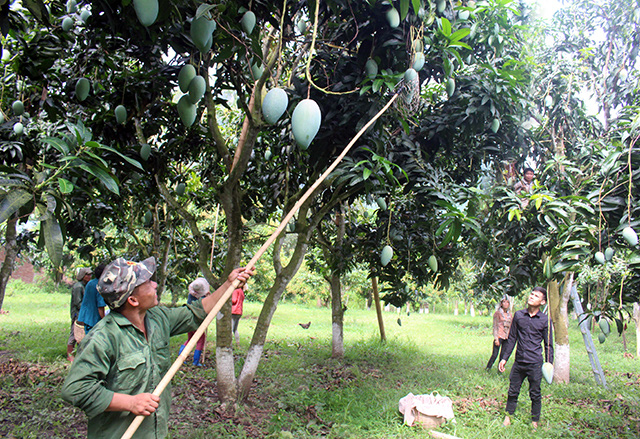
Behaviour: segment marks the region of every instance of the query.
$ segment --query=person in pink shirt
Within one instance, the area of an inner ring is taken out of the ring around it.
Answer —
[[[232,294],[232,331],[235,337],[236,345],[239,345],[239,336],[238,327],[239,321],[243,313],[243,303],[245,298],[245,294],[244,289],[246,288],[246,284],[245,286],[235,289]]]

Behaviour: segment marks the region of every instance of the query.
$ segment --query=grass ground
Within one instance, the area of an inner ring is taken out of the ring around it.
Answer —
[[[581,336],[574,323],[570,332],[572,352],[571,384],[543,384],[543,410],[540,428],[533,432],[529,420],[530,404],[525,383],[513,425],[509,429],[501,426],[509,376],[484,371],[492,343],[490,317],[385,313],[386,343],[380,343],[374,311],[349,309],[345,317],[345,359],[331,360],[331,326],[329,310],[285,304],[280,305],[273,319],[265,351],[248,404],[240,408],[232,418],[216,411],[217,402],[214,390],[215,370],[210,359],[204,369],[184,367],[174,379],[171,438],[250,437],[303,438],[425,438],[426,432],[405,426],[398,411],[398,400],[409,393],[422,394],[436,391],[453,399],[456,420],[441,427],[441,431],[463,438],[583,438],[640,437],[640,359],[625,357],[621,338],[614,334],[596,348],[608,380],[608,390],[595,384]],[[59,389],[66,373],[65,346],[68,330],[68,294],[41,293],[17,284],[8,293],[3,307],[9,314],[0,315],[0,436],[20,438],[33,437],[68,438],[83,437],[86,433],[83,413],[59,400]],[[248,303],[239,327],[242,337],[237,357],[239,371],[260,309],[260,304]],[[630,351],[635,352],[635,330],[627,335]],[[172,338],[175,354],[185,336]],[[306,331],[297,323],[312,323]]]

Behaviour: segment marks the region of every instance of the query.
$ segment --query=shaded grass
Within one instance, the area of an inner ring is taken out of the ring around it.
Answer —
[[[571,322],[570,341],[572,348],[572,381],[569,385],[543,384],[543,409],[540,429],[532,431],[529,420],[530,403],[525,383],[513,426],[507,429],[501,427],[508,383],[507,375],[483,371],[491,350],[491,317],[384,313],[387,343],[380,343],[374,311],[349,309],[345,317],[345,357],[341,360],[331,359],[331,319],[329,310],[285,304],[280,305],[274,316],[265,348],[265,354],[257,373],[255,394],[268,396],[269,415],[263,426],[264,436],[307,438],[422,438],[426,436],[422,429],[403,426],[397,401],[409,393],[420,394],[436,391],[452,398],[457,420],[442,427],[443,431],[466,439],[475,438],[638,437],[640,361],[624,357],[621,338],[614,334],[596,348],[607,375],[609,390],[596,386],[576,321]],[[65,423],[77,422],[78,412],[60,403],[57,390],[65,368],[65,345],[68,332],[68,294],[21,293],[8,295],[4,302],[8,315],[0,315],[0,351],[11,351],[14,357],[50,367],[57,377],[19,385],[20,391],[38,386],[48,389],[40,393],[40,401],[31,403],[45,416],[68,411],[68,415],[56,420],[63,432]],[[187,428],[173,431],[172,437],[198,438],[213,437],[250,437],[242,427],[230,422],[218,422],[191,431]],[[241,344],[237,351],[239,371],[260,310],[260,304],[245,303],[245,314],[240,322]],[[215,380],[215,367],[201,369],[186,368],[174,380],[174,387],[184,386],[193,375]],[[15,437],[40,437],[37,423],[24,419],[24,426],[15,425]],[[208,348],[211,365],[215,329],[209,328]],[[186,335],[172,338],[175,355]],[[629,349],[635,348],[635,333],[628,335]],[[17,385],[0,377],[2,388]],[[312,322],[306,331],[297,324]],[[31,430],[34,436],[16,434]],[[250,411],[251,406],[239,409]],[[76,437],[63,435],[49,437]]]

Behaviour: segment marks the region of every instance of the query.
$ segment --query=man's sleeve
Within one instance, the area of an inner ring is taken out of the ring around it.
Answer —
[[[81,352],[75,358],[70,368],[62,388],[62,398],[68,402],[84,411],[89,418],[94,417],[107,409],[112,400],[114,392],[109,390],[103,385],[108,375],[110,362],[105,349],[105,341],[94,338],[90,336],[83,340]]]
[[[170,327],[170,336],[177,335],[192,331],[196,331],[202,322],[207,317],[207,313],[204,311],[201,300],[196,300],[190,304],[175,308],[164,308],[168,318]]]
[[[503,348],[501,354],[501,360],[508,360],[515,346],[517,341],[518,325],[518,317],[516,313],[514,315],[510,329],[509,335],[506,342],[504,343]]]

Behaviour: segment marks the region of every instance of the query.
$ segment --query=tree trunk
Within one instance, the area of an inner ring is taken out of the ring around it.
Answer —
[[[289,263],[284,267],[280,267],[278,254],[282,245],[283,237],[278,239],[274,248],[274,265],[276,265],[276,276],[273,284],[263,304],[243,367],[238,380],[238,400],[244,400],[249,393],[263,350],[270,323],[275,312],[279,301],[286,287],[298,270],[304,259],[312,227],[309,226],[303,230],[299,230],[297,242]],[[300,216],[305,219],[307,212],[303,212]]]
[[[382,343],[386,341],[382,311],[379,295],[377,277],[373,276],[372,279],[372,284],[373,296],[376,309],[377,318],[379,326],[381,339]]]
[[[332,358],[342,358],[344,355],[343,330],[343,311],[341,291],[341,280],[339,275],[333,274],[331,278],[332,316]]]
[[[597,355],[590,330],[591,325],[585,316],[580,299],[577,292],[577,289],[574,284],[571,289],[571,296],[578,319],[581,333],[582,333],[585,346],[596,382],[606,388],[607,386],[606,379]]]
[[[633,318],[636,325],[636,358],[640,358],[640,304],[636,301],[633,305]]]
[[[222,404],[234,404],[238,398],[238,383],[236,379],[233,352],[233,337],[231,331],[232,322],[231,315],[231,300],[227,300],[220,310],[222,317],[216,320],[216,366],[218,393]],[[228,233],[227,242],[227,256],[223,273],[225,276],[240,264],[242,254],[243,226],[241,209],[242,195],[238,184],[231,187],[224,187],[220,195],[221,204],[225,213]],[[200,262],[200,266],[209,264],[209,245],[207,245],[206,259]],[[220,282],[224,281],[223,277]]]
[[[553,323],[554,337],[555,343],[554,350],[555,354],[554,363],[554,382],[567,383],[570,381],[570,351],[568,329],[568,302],[571,296],[571,289],[573,285],[574,273],[572,272],[565,276],[562,293],[556,281],[549,282],[547,286],[547,292],[549,308],[549,315]]]
[[[0,309],[1,311],[6,291],[6,288],[13,271],[18,252],[18,248],[16,239],[17,233],[16,224],[17,226],[17,218],[14,216],[8,220],[6,224],[5,241],[5,258],[1,268],[0,269]]]

